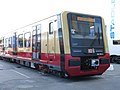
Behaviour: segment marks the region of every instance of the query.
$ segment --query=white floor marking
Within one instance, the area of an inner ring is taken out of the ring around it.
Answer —
[[[1,67],[4,67],[2,66],[4,65],[0,64]]]
[[[11,70],[13,71],[20,75],[21,75],[27,78],[31,78],[30,77],[26,75],[15,70]]]
[[[114,68],[112,64],[110,64],[110,67],[106,70],[114,70]]]

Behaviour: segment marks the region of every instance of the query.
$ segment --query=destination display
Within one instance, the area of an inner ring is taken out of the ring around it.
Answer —
[[[84,21],[91,22],[95,22],[95,19],[93,18],[87,17],[89,18],[85,17],[79,17],[81,16],[77,17],[77,20],[80,21]]]

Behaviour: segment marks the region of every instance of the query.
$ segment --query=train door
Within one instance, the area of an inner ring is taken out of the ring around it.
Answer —
[[[13,48],[13,55],[17,55],[17,40],[16,31],[13,36],[13,40],[12,44]]]
[[[55,58],[55,30],[54,32],[55,26],[55,22],[57,21],[53,22],[55,21],[49,23],[49,29],[48,42],[48,46],[49,44],[48,49],[48,57],[50,61],[53,61]]]
[[[35,60],[39,60],[41,57],[41,25],[38,25],[33,27],[32,36],[32,59]]]
[[[5,53],[5,38],[3,36],[2,43],[3,44],[2,49],[3,53]]]

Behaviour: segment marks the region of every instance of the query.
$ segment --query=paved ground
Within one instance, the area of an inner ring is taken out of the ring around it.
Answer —
[[[60,78],[56,76],[50,75],[44,75],[37,71],[20,65],[14,63],[10,63],[5,61],[0,60],[0,90],[119,90],[120,88],[120,64],[111,64],[111,67],[101,76],[96,76],[80,78],[80,77],[69,79]]]

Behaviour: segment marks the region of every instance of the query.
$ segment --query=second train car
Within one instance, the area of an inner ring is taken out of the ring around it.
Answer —
[[[36,68],[42,71],[47,72],[53,72],[58,74],[64,77],[73,76],[97,75],[101,75],[107,70],[110,65],[109,56],[108,46],[104,21],[102,17],[93,15],[84,14],[65,11],[61,13],[47,18],[34,23],[18,29],[15,32],[9,33],[3,37],[3,53],[0,54],[1,58],[16,62],[29,67]]]

